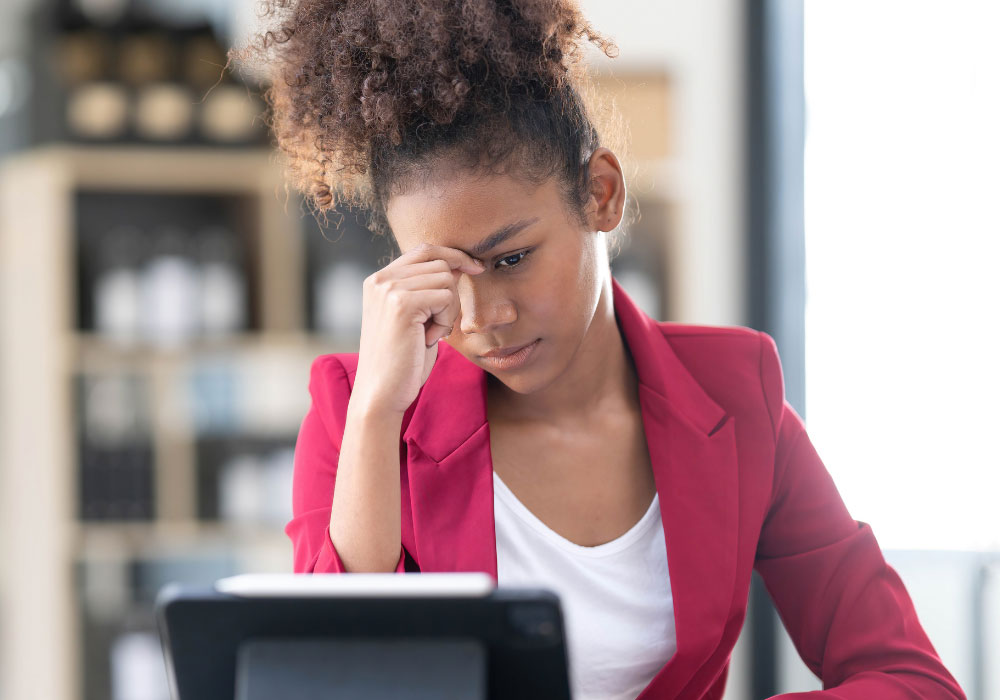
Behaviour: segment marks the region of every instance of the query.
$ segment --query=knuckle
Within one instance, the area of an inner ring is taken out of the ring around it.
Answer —
[[[385,298],[386,304],[392,309],[399,310],[405,307],[405,300],[403,292],[396,288],[390,288],[387,292]]]

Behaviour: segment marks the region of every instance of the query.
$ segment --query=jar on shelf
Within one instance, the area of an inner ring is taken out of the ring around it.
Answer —
[[[73,137],[90,140],[104,140],[111,141],[122,138],[127,132],[131,116],[132,106],[127,92],[119,83],[111,81],[91,81],[72,89],[67,95],[66,102],[65,123]]]
[[[150,141],[179,141],[188,138],[193,128],[195,97],[191,90],[181,84],[170,82],[155,82],[137,88],[135,93],[133,118],[135,135],[140,139]]]

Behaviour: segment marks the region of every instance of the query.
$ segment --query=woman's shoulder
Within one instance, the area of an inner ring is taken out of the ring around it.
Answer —
[[[309,384],[309,391],[313,398],[335,399],[339,396],[347,397],[352,389],[358,363],[358,353],[332,353],[317,356],[312,362],[310,369]]]
[[[784,380],[776,344],[771,336],[764,332],[743,326],[704,325],[658,322],[658,326],[671,348],[685,368],[710,396],[729,411],[758,410],[762,401],[772,417],[777,415],[784,399]]]
[[[776,349],[773,339],[767,334],[749,327],[736,325],[721,325],[687,324],[671,322],[657,322],[658,327],[674,351],[685,364],[703,365],[707,368],[719,368],[720,360],[730,365],[735,364],[758,365],[762,355]]]
[[[353,376],[356,372],[358,363],[358,353],[331,353],[317,356],[312,362],[311,371],[312,374],[329,375],[329,374],[350,376],[353,380]]]

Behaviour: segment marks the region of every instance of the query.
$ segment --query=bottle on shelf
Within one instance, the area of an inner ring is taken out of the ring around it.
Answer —
[[[225,226],[212,226],[201,230],[196,235],[199,271],[200,327],[202,335],[208,339],[215,339],[231,335],[245,329],[247,324],[247,305],[246,280],[243,271],[243,262],[236,234]]]
[[[236,524],[246,524],[255,522],[263,503],[267,496],[263,491],[259,473],[259,462],[255,455],[244,453],[232,455],[223,465],[219,472],[218,497],[218,515],[221,520]]]
[[[200,288],[198,270],[191,254],[190,240],[186,231],[176,226],[164,225],[154,230],[154,245],[153,254],[145,266],[142,278],[142,314],[144,339],[152,345],[165,348],[177,348],[194,339],[200,324]]]
[[[94,329],[112,343],[124,346],[134,345],[139,340],[141,291],[140,286],[140,260],[142,232],[137,226],[123,225],[110,230],[98,240],[97,265],[93,287]]]
[[[261,521],[281,529],[293,518],[291,487],[294,469],[294,447],[282,446],[272,450],[263,460],[263,477],[264,487],[269,496],[264,502],[260,512]]]
[[[360,336],[364,279],[375,271],[356,260],[345,259],[330,262],[318,271],[315,279],[313,292],[314,296],[313,304],[315,311],[315,329],[321,333],[338,338],[348,338]]]
[[[282,445],[235,452],[221,467],[218,478],[218,515],[221,520],[236,525],[264,524],[281,528],[290,520],[291,488],[294,450],[290,447]]]

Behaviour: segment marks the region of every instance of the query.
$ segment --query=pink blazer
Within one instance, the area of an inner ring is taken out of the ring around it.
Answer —
[[[799,654],[827,689],[808,697],[892,699],[965,697],[924,633],[900,577],[885,561],[869,525],[852,519],[805,431],[803,422],[784,398],[783,378],[776,347],[770,336],[747,328],[698,326],[658,322],[645,315],[613,279],[614,308],[637,369],[641,412],[661,508],[675,612],[677,651],[639,696],[639,700],[721,698],[730,655],[744,622],[752,570],[760,573]],[[443,342],[432,373],[405,415],[400,439],[401,551],[396,571],[481,571],[497,577],[491,458],[485,396],[487,373]],[[333,354],[317,357],[310,373],[311,408],[303,421],[294,453],[293,518],[284,529],[293,543],[295,572],[344,572],[329,535],[329,518],[345,415],[357,365],[357,354]]]

